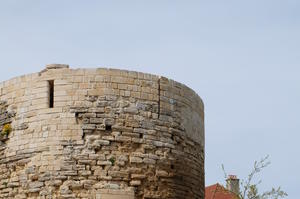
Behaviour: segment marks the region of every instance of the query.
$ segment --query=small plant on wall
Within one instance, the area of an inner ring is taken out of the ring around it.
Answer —
[[[9,134],[12,130],[12,128],[10,124],[5,124],[2,129],[1,136],[2,140],[3,139],[7,138]]]
[[[116,158],[112,157],[108,160],[111,162],[112,166],[116,165],[115,164],[115,159]]]

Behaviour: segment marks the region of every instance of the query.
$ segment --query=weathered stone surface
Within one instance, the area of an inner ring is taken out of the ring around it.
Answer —
[[[43,182],[35,181],[37,182],[33,182],[29,183],[28,188],[29,186],[29,189],[39,188],[43,186],[45,184]]]
[[[42,72],[14,78],[0,84],[0,130],[2,131],[5,125],[11,125],[11,132],[0,137],[0,198],[29,198],[33,199],[50,198],[95,198],[98,192],[104,197],[126,195],[129,199],[156,198],[160,199],[169,198],[183,199],[188,198],[203,199],[204,193],[204,120],[203,103],[196,93],[182,84],[166,78],[148,74],[112,69],[69,69],[68,65],[53,64],[46,67]],[[53,89],[53,107],[50,108],[51,85]]]
[[[142,179],[146,178],[146,175],[142,174],[131,174],[131,178],[134,179]]]
[[[168,177],[169,175],[167,171],[161,170],[157,170],[156,172],[156,176],[161,177]]]
[[[131,182],[130,180],[130,185],[134,186],[138,186],[141,185],[141,181],[139,180],[132,180]]]
[[[130,157],[130,163],[142,163],[143,161],[143,159],[138,157]]]

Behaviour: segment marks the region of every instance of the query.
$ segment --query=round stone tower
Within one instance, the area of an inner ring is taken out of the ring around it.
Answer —
[[[54,64],[46,66],[45,70],[38,73],[17,77],[4,82],[0,83],[0,198],[66,198],[129,199],[204,199],[204,114],[202,101],[196,93],[184,85],[172,80],[154,75],[122,70],[98,68],[94,69],[70,69],[67,65]]]

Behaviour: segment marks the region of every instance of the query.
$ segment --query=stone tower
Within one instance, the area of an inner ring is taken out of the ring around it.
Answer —
[[[41,72],[22,76],[0,83],[0,198],[17,198],[21,199],[30,198],[66,198],[129,199],[204,199],[204,114],[202,101],[196,93],[184,85],[172,80],[154,75],[122,70],[100,68],[96,69],[70,69],[68,65],[53,64],[48,66]]]

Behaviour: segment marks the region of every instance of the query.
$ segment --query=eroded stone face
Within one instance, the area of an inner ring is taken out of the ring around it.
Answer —
[[[138,198],[204,198],[204,119],[203,104],[200,98],[190,89],[180,83],[153,75],[135,72],[111,69],[70,69],[65,65],[51,65],[39,73],[18,77],[0,84],[1,95],[0,101],[6,101],[3,107],[12,109],[14,114],[10,119],[13,130],[5,141],[1,143],[0,150],[1,155],[0,166],[0,198],[96,198],[107,199],[123,197],[125,199]],[[7,112],[1,111],[1,119]]]

